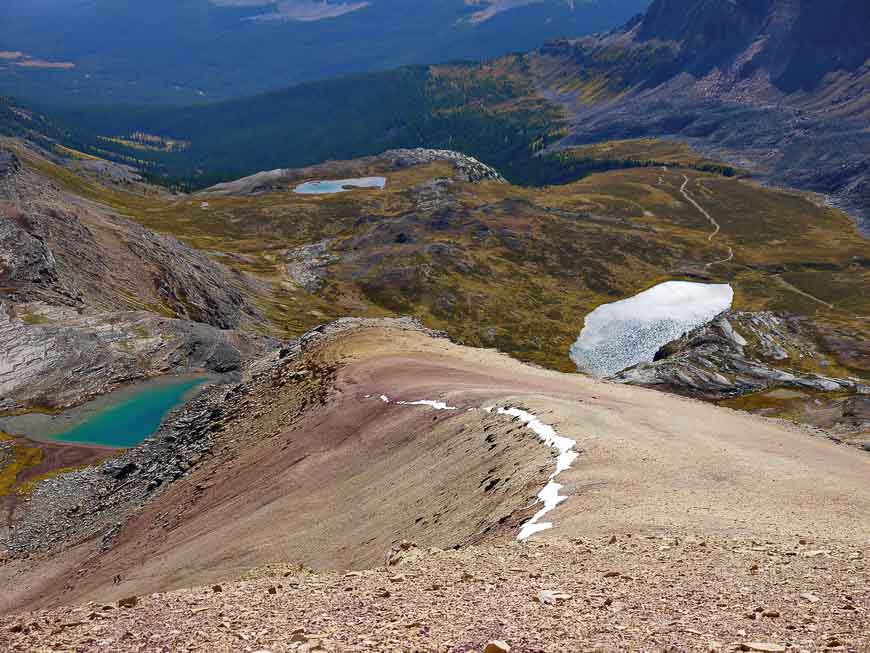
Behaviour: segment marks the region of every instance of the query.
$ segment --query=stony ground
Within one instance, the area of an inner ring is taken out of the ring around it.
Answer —
[[[96,603],[0,618],[0,649],[12,651],[338,651],[481,651],[490,640],[503,640],[515,651],[847,651],[870,652],[870,580],[867,550],[794,537],[773,542],[739,538],[706,538],[661,532],[654,534],[615,533],[609,537],[571,540],[546,539],[529,543],[473,547],[460,551],[410,548],[393,557],[397,564],[360,572],[318,574],[308,570],[278,565],[257,571],[239,582],[148,596],[110,604]]]

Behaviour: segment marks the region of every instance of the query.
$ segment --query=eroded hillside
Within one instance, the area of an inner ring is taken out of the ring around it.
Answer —
[[[13,649],[44,645],[125,650],[154,645],[232,651],[239,643],[271,650],[469,650],[491,639],[508,639],[519,651],[549,650],[561,641],[593,641],[608,649],[664,643],[690,651],[747,646],[744,650],[781,651],[840,642],[857,651],[866,641],[867,578],[866,571],[867,458],[796,428],[681,398],[527,366],[494,351],[462,347],[403,320],[347,320],[311,333],[253,366],[243,385],[218,390],[166,425],[153,441],[72,479],[61,477],[40,484],[11,540],[14,553],[1,568],[5,608],[98,603],[4,617],[0,640]],[[534,498],[555,470],[562,502],[544,515],[552,527],[516,543],[519,527],[542,505]],[[162,466],[196,443],[204,452],[178,476],[155,486],[148,452],[162,446]],[[521,412],[554,429],[579,455],[562,469]],[[208,587],[169,594],[151,594],[194,584]],[[515,418],[496,409],[521,410]]]

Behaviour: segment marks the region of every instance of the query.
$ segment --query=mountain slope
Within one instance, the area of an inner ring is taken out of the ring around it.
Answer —
[[[38,533],[62,532],[64,547],[45,548],[45,539],[31,539],[29,558],[14,558],[0,569],[6,588],[4,608],[114,600],[178,587],[226,581],[260,565],[274,564],[271,583],[282,596],[322,583],[306,569],[337,570],[379,567],[387,553],[395,569],[371,579],[383,598],[414,583],[415,549],[397,546],[402,539],[418,543],[426,567],[426,547],[511,544],[519,524],[537,510],[534,497],[552,472],[554,455],[522,421],[479,409],[490,406],[520,406],[554,427],[560,436],[575,440],[580,457],[557,478],[567,499],[546,516],[555,526],[514,549],[467,548],[462,565],[438,580],[455,584],[494,574],[483,561],[510,558],[528,578],[546,552],[566,551],[562,572],[532,583],[516,598],[531,608],[538,589],[563,590],[569,568],[586,569],[582,592],[614,568],[625,578],[604,583],[631,583],[632,593],[642,594],[669,564],[670,550],[720,565],[727,586],[732,576],[769,599],[768,574],[779,574],[779,595],[811,591],[828,596],[830,565],[813,572],[812,566],[832,555],[838,575],[859,572],[870,498],[866,482],[870,459],[785,425],[667,395],[524,366],[496,352],[460,347],[404,321],[345,321],[313,333],[253,367],[245,385],[212,398],[224,406],[219,427],[211,431],[212,451],[180,480],[151,495],[141,510],[135,495],[149,481],[149,471],[138,466],[127,477],[110,476],[136,453],[81,477],[77,494],[59,480],[43,484],[29,504],[40,508],[16,529],[11,544],[20,548]],[[721,611],[755,633],[782,639],[779,622],[748,624],[744,616],[761,598],[749,605]],[[596,549],[617,533],[623,543],[610,562],[589,563],[586,542]],[[849,638],[860,638],[860,615],[844,612],[837,619]],[[208,422],[187,419],[162,431],[185,439],[184,428],[196,432]],[[858,575],[849,600],[863,608],[867,585]],[[456,411],[398,403],[443,400]],[[707,624],[711,638],[736,635],[726,626]],[[792,637],[813,638],[807,623],[797,619]],[[438,638],[447,621],[432,615],[428,624]],[[225,619],[242,628],[240,616],[225,602]],[[773,562],[790,551],[798,556],[783,570]],[[596,611],[575,594],[575,609]],[[703,610],[712,610],[715,601],[704,592]],[[790,614],[785,602],[764,606]],[[61,638],[78,637],[79,630],[65,630]],[[80,505],[73,523],[67,507]],[[20,632],[0,636],[22,642]],[[801,548],[796,534],[814,546]],[[301,623],[311,631],[325,623]],[[749,568],[761,558],[760,574]],[[366,620],[361,628],[383,629]]]
[[[0,93],[53,107],[182,104],[250,95],[312,80],[414,64],[485,58],[536,47],[549,37],[587,34],[616,26],[646,6],[649,0],[599,0],[577,3],[554,0],[527,2],[469,4],[463,0],[421,0],[409,13],[407,0],[374,0],[355,2],[285,0],[281,2],[264,1],[160,0],[95,0],[91,2],[68,0],[7,0],[0,9],[0,68]],[[475,20],[481,11],[486,12],[489,20]]]
[[[244,358],[269,346],[267,339],[240,331],[262,329],[263,317],[253,302],[267,291],[252,277],[240,274],[171,238],[148,230],[105,206],[61,187],[47,174],[60,169],[16,142],[4,142],[5,169],[0,174],[0,336],[3,353],[0,369],[0,412],[35,408],[54,410],[77,404],[129,381],[167,373],[203,368],[222,373],[238,371]]]
[[[548,44],[532,60],[541,90],[560,103],[572,114],[573,135],[566,143],[655,135],[670,135],[687,139],[710,155],[725,158],[761,173],[776,182],[825,193],[861,220],[866,219],[870,200],[867,164],[870,140],[865,128],[870,112],[870,43],[866,38],[870,20],[866,3],[849,0],[835,2],[778,0],[720,2],[660,0],[652,4],[647,14],[606,35]]]

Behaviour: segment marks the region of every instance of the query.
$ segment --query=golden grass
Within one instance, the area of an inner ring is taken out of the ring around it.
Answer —
[[[26,152],[22,158],[66,189],[106,205],[149,228],[171,234],[193,247],[218,254],[214,259],[263,280],[267,293],[251,298],[267,318],[261,330],[290,337],[332,318],[349,315],[411,314],[469,344],[498,347],[521,358],[557,369],[572,369],[567,353],[581,326],[583,316],[598,305],[626,297],[670,278],[732,283],[737,310],[778,310],[806,316],[815,323],[869,337],[867,321],[858,318],[870,315],[870,271],[854,262],[867,253],[866,243],[845,214],[820,205],[807,195],[764,188],[751,182],[688,169],[638,168],[595,174],[574,183],[544,188],[521,188],[501,183],[455,184],[450,192],[456,204],[445,212],[444,227],[417,206],[416,186],[451,173],[445,162],[388,172],[387,189],[325,196],[298,196],[290,188],[252,197],[208,197],[209,209],[202,210],[200,196],[171,198],[106,188]],[[284,272],[282,251],[329,238],[340,260],[330,266],[324,290],[314,295],[292,285]],[[686,167],[704,162],[682,145],[652,138],[593,145],[585,153],[599,157],[661,159]],[[678,192],[686,174],[690,193],[721,225],[721,233],[711,242],[711,224]],[[735,249],[734,261],[707,267],[708,262],[723,258],[727,245]],[[432,253],[434,243],[451,248],[454,254],[445,258]],[[399,232],[411,237],[405,245],[394,241]]]
[[[0,471],[0,497],[7,496],[14,488],[20,474],[24,471],[37,465],[42,461],[43,453],[39,448],[33,447],[28,447],[18,444],[11,445],[12,459]],[[5,440],[13,440],[9,435],[0,432],[0,439]]]

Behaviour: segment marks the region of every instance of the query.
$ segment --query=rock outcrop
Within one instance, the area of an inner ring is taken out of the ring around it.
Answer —
[[[287,262],[286,267],[287,274],[292,282],[308,292],[316,292],[322,288],[326,280],[328,265],[340,259],[328,251],[331,241],[327,239],[320,242],[286,251],[283,257]]]
[[[206,370],[222,374],[239,371],[243,361],[276,346],[276,341],[241,331],[265,321],[251,300],[264,292],[258,281],[215,262],[172,237],[159,234],[114,213],[106,207],[67,192],[35,168],[23,165],[13,152],[1,149],[4,173],[0,175],[0,352],[0,412],[37,407],[57,409],[79,404],[129,381],[174,372]]]
[[[799,320],[794,317],[768,312],[726,312],[707,324],[693,330],[660,349],[652,363],[643,363],[615,375],[614,379],[620,382],[668,389],[713,399],[742,395],[778,387],[830,392],[847,391],[870,395],[870,387],[855,379],[830,377],[820,374],[786,370],[782,368],[799,359],[815,359],[820,368],[828,364],[827,359],[803,331]]]
[[[474,158],[459,152],[449,150],[427,149],[404,149],[390,150],[383,153],[382,157],[392,162],[394,166],[399,168],[429,163],[437,161],[448,161],[454,164],[457,179],[474,183],[489,181],[506,182],[498,171]]]
[[[644,363],[623,371],[612,377],[615,382],[650,387],[713,401],[746,399],[746,408],[755,408],[765,414],[790,416],[823,428],[825,435],[838,439],[842,438],[861,448],[870,423],[870,385],[857,378],[828,375],[821,372],[833,363],[817,344],[818,339],[798,317],[768,312],[726,312],[707,324],[697,328],[661,348],[652,363]]]
[[[497,170],[459,151],[418,148],[389,150],[379,155],[364,157],[348,161],[332,161],[309,167],[294,169],[279,169],[261,172],[235,181],[218,184],[203,191],[204,196],[253,195],[283,188],[307,179],[325,179],[382,174],[408,167],[442,161],[453,163],[455,180],[475,183],[487,181],[506,182]]]

